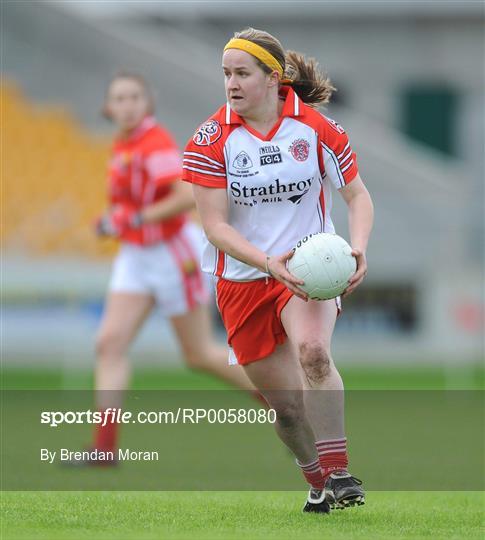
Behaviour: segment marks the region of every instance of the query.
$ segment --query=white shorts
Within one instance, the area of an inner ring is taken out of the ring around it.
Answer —
[[[206,284],[200,268],[200,260],[202,245],[202,231],[196,224],[189,222],[183,226],[179,232],[167,241],[148,246],[141,246],[127,243],[123,243],[114,262],[109,288],[110,292],[123,292],[147,294],[153,296],[164,316],[174,316],[186,313],[199,304],[204,304],[208,302],[209,296]]]

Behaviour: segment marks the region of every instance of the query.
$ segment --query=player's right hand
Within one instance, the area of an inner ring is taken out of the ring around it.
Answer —
[[[298,297],[308,302],[308,294],[297,286],[299,285],[303,285],[304,281],[296,277],[287,270],[287,261],[294,255],[294,250],[291,250],[279,256],[270,256],[267,261],[267,266],[271,276],[282,283],[292,292]]]

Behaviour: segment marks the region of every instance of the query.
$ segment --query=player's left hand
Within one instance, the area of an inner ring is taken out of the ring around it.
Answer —
[[[119,237],[129,229],[132,228],[137,228],[140,226],[141,222],[139,213],[131,209],[124,206],[118,205],[112,211],[105,214],[97,220],[96,225],[95,225],[97,234],[101,236],[108,236]]]
[[[349,280],[349,285],[342,295],[343,297],[347,296],[353,292],[362,282],[367,274],[367,264],[366,257],[365,253],[361,251],[356,249],[352,249],[351,255],[355,257],[357,266],[356,272],[351,277]]]

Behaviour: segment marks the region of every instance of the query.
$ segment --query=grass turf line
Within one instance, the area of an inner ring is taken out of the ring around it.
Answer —
[[[344,366],[339,368],[347,390],[476,390],[485,388],[485,368],[478,362],[465,367],[455,367],[446,369],[440,366],[408,366],[404,364],[390,367],[382,366]],[[16,368],[9,365],[3,369],[1,383],[2,389],[71,389],[88,390],[93,388],[92,370],[77,370],[67,373],[61,368],[57,369]],[[192,371],[182,366],[171,368],[161,366],[160,369],[135,369],[131,388],[138,390],[146,389],[209,390],[228,388],[223,382],[207,374]]]
[[[247,539],[304,540],[316,538],[375,539],[393,538],[406,539],[428,538],[441,539],[483,538],[482,523],[484,494],[476,492],[372,492],[368,494],[366,506],[342,511],[334,511],[328,516],[301,514],[301,508],[306,495],[302,492],[84,492],[4,492],[3,497],[3,517],[2,538],[6,540],[33,539],[58,539],[81,540],[94,538],[104,540],[137,538],[141,540],[156,539]]]

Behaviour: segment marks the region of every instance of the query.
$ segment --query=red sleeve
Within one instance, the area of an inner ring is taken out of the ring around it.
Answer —
[[[342,127],[330,118],[323,117],[324,121],[319,132],[319,150],[321,153],[321,158],[320,163],[322,171],[332,182],[338,190],[352,181],[357,175],[358,171],[356,154],[353,151],[346,133]]]
[[[189,182],[207,187],[218,188],[226,188],[227,184],[223,147],[222,126],[215,120],[209,120],[199,127],[193,137],[187,144],[184,152],[183,161],[183,170],[182,179]]]
[[[180,153],[174,140],[167,134],[160,134],[156,140],[146,152],[144,156],[144,167],[149,181],[153,182],[159,186],[165,185],[174,181],[180,178],[182,174],[182,162]]]
[[[114,146],[112,152],[108,168],[108,198],[111,205],[122,203],[130,200],[130,179],[129,175],[130,159],[127,153]]]

